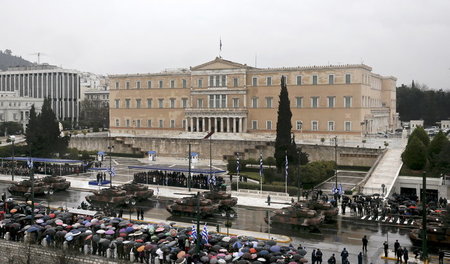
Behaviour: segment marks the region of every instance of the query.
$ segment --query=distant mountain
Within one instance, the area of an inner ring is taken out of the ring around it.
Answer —
[[[12,55],[12,54],[11,50],[6,49],[5,51],[0,51],[0,70],[7,70],[9,66],[10,67],[23,66],[31,66],[34,64],[33,63],[22,58],[17,56]]]

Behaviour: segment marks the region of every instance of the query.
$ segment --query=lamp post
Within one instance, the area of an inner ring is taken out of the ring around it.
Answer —
[[[300,200],[300,189],[301,185],[300,176],[300,167],[301,155],[300,150],[297,150],[298,159],[297,168],[297,188],[298,186],[297,194],[298,198],[297,196],[297,202],[301,201]]]
[[[50,204],[51,198],[54,192],[55,191],[51,188],[46,188],[44,191],[45,196],[46,194],[47,200],[47,212],[49,215],[50,211]]]
[[[229,228],[232,227],[232,222],[231,224],[230,218],[234,218],[235,217],[235,213],[232,211],[224,211],[222,212],[221,213],[222,217],[226,217],[225,227],[227,228],[227,237],[229,234]]]
[[[11,170],[12,181],[14,181],[14,177],[15,165],[15,147],[14,149],[15,136],[11,135],[13,136],[10,136],[10,140],[12,143],[12,172]]]
[[[112,187],[112,152],[114,148],[113,144],[108,146],[109,154],[109,166],[110,182],[110,187]]]
[[[129,205],[129,215],[130,215],[129,219],[131,222],[131,216],[133,207],[136,203],[136,200],[134,199],[128,199],[124,201],[126,202],[125,203],[128,207]]]
[[[423,181],[422,192],[422,260],[426,262],[423,263],[428,263],[428,254],[427,235],[427,215],[426,204],[427,206],[426,197],[427,195],[426,190],[427,186],[426,179],[426,171],[424,171],[422,177]]]
[[[335,158],[335,184],[337,190],[338,187],[338,178],[337,167],[338,169],[337,162],[337,136],[334,137],[335,149],[335,156],[334,154]]]

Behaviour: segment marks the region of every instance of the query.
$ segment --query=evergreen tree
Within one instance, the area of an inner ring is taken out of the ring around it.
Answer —
[[[292,126],[291,122],[292,114],[290,107],[290,101],[288,96],[288,92],[284,75],[281,78],[281,89],[279,97],[279,101],[277,123],[277,129],[275,145],[275,152],[276,166],[279,171],[285,165],[285,158],[286,152],[289,148],[288,156],[291,156],[290,161],[295,160],[291,158],[296,154],[292,154],[293,148],[292,150],[291,133]]]
[[[442,149],[438,155],[436,159],[436,166],[441,173],[448,174],[450,171],[450,142],[447,141],[442,147]]]
[[[425,146],[426,147],[429,145],[430,141],[428,134],[426,132],[423,127],[419,126],[420,127],[415,128],[411,134],[408,140],[408,145],[409,143],[413,137],[417,137]]]
[[[437,157],[441,152],[443,148],[449,141],[445,135],[442,131],[439,131],[433,138],[428,147],[428,151],[427,152],[429,161],[431,166],[433,167],[435,166]]]
[[[402,154],[402,160],[407,167],[413,170],[420,170],[424,169],[427,163],[426,148],[426,147],[422,142],[417,136],[411,136],[407,145],[404,152]]]
[[[33,156],[42,157],[51,157],[55,153],[63,154],[66,151],[68,143],[68,137],[61,137],[59,128],[59,124],[53,111],[50,104],[50,99],[46,98],[44,101],[41,113],[36,118],[36,113],[34,107],[34,105],[30,111],[30,118],[26,133],[26,141],[29,145]]]
[[[29,115],[29,121],[27,125],[25,134],[27,146],[36,146],[38,139],[37,134],[38,136],[38,123],[37,116],[34,104],[31,107]]]

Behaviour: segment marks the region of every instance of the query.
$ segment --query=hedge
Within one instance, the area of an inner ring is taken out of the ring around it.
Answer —
[[[285,186],[283,185],[271,185],[263,184],[263,191],[268,191],[285,193]],[[260,190],[261,187],[260,184],[255,183],[241,182],[239,184],[239,189]],[[291,196],[296,196],[298,192],[298,187],[288,186],[288,194]],[[236,191],[237,189],[237,183],[233,182],[231,186],[232,190]]]

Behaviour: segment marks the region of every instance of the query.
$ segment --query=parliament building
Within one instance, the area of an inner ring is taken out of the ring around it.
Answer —
[[[194,67],[172,70],[166,70],[158,73],[110,75],[110,128],[112,133],[153,136],[168,131],[205,133],[211,131],[222,133],[235,133],[274,134],[276,130],[277,114],[281,76],[286,76],[292,115],[292,129],[294,133],[308,135],[364,135],[393,130],[397,127],[398,117],[396,110],[396,78],[391,76],[382,76],[372,72],[372,68],[364,64],[269,68],[258,68],[218,58]]]

